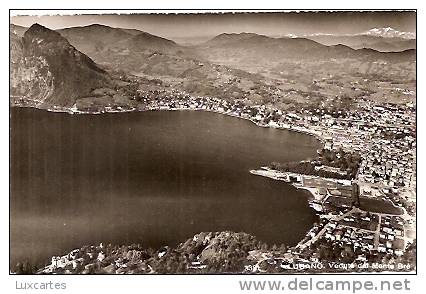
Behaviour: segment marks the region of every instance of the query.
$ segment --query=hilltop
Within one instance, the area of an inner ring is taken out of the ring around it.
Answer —
[[[243,272],[250,251],[260,249],[262,243],[257,241],[254,237],[245,233],[223,232],[206,232],[198,234],[173,248],[166,246],[156,250],[145,248],[138,244],[117,246],[113,245],[86,246],[76,249],[61,257],[53,257],[50,265],[36,271],[38,273],[62,273],[83,274],[98,273],[121,274],[142,274],[189,273],[230,273]]]
[[[89,245],[78,248],[62,256],[53,256],[50,263],[44,267],[38,268],[26,263],[18,263],[12,271],[18,274],[108,274],[191,274],[226,273],[230,274],[269,273],[321,273],[334,272],[347,273],[347,269],[333,267],[334,262],[356,262],[354,254],[347,256],[348,247],[337,250],[333,256],[323,250],[317,249],[307,254],[299,252],[293,248],[288,248],[283,244],[279,246],[275,245],[270,246],[263,242],[257,240],[254,236],[241,232],[222,231],[224,232],[203,232],[195,235],[173,248],[165,246],[158,249],[146,248],[139,244],[123,245],[115,245],[109,244]],[[399,257],[396,261],[415,263],[416,242],[414,242],[403,256]],[[376,272],[382,270],[372,267],[355,268],[357,272]],[[324,264],[319,268],[307,268],[299,265],[308,266],[309,262]],[[371,262],[381,262],[379,258]]]

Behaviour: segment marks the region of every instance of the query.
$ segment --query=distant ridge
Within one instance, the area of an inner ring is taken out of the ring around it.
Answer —
[[[69,42],[79,50],[90,56],[109,49],[116,50],[127,50],[138,51],[148,49],[156,51],[168,51],[179,46],[173,41],[135,29],[131,29],[115,28],[98,24],[93,24],[91,25],[78,27],[74,27],[58,30],[61,35],[69,40]]]
[[[127,30],[119,28],[113,28],[108,26],[96,24],[91,25],[78,27],[73,27],[62,29],[57,31],[64,37],[76,48],[80,51],[88,55],[104,50],[107,47],[115,44],[119,42],[132,37],[135,30]]]
[[[257,58],[256,56],[263,59],[274,60],[285,58],[295,59],[302,58],[310,59],[349,58],[347,57],[368,59],[377,58],[387,58],[386,54],[372,48],[368,48],[360,47],[355,49],[351,47],[343,42],[329,45],[325,45],[318,41],[312,39],[300,37],[271,37],[250,33],[243,33],[237,34],[234,33],[230,34],[221,34],[211,39],[198,47],[205,49],[205,55],[208,58],[214,56],[214,61],[219,55],[230,56],[234,54],[236,58]],[[404,48],[402,51],[415,48]]]
[[[110,47],[113,48],[125,49],[136,52],[143,50],[149,49],[149,50],[165,52],[172,51],[180,46],[173,41],[157,36],[145,32],[142,32],[120,42],[111,45]]]
[[[390,27],[384,28],[374,28],[370,30],[354,34],[340,34],[318,33],[298,35],[292,34],[285,35],[288,37],[295,38],[305,38],[313,40],[327,46],[339,44],[344,44],[354,49],[368,48],[383,52],[394,52],[403,51],[409,49],[416,49],[416,33],[410,32],[404,32],[398,31]]]

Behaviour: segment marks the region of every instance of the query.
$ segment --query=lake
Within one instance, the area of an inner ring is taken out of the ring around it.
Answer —
[[[287,183],[249,174],[249,170],[275,161],[286,162],[314,158],[320,141],[311,136],[289,131],[258,127],[248,121],[219,114],[200,111],[165,111],[103,114],[97,115],[74,115],[27,108],[11,108],[11,196],[11,264],[24,260],[39,264],[50,262],[51,255],[61,255],[83,245],[105,243],[124,244],[139,243],[148,247],[173,246],[202,231],[217,231],[228,230],[248,233],[269,244],[295,245],[318,218],[308,206],[309,193],[296,189]]]

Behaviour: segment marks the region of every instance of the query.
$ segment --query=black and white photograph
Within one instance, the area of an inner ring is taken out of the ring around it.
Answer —
[[[350,10],[178,11],[46,11],[38,13],[22,10],[10,11],[9,28],[9,249],[9,275],[216,275],[382,274],[417,274],[417,10]]]

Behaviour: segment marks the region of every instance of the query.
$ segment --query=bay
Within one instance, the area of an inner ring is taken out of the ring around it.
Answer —
[[[248,121],[220,114],[198,111],[164,111],[102,114],[96,115],[74,115],[27,108],[11,108],[10,198],[11,208],[11,264],[24,260],[39,264],[49,262],[52,255],[60,255],[86,244],[110,243],[119,244],[140,243],[146,247],[173,246],[202,231],[219,231],[228,230],[248,233],[269,244],[295,245],[317,219],[313,210],[308,207],[308,193],[297,189],[286,183],[252,175],[248,171],[274,161],[285,162],[302,160],[315,157],[319,143],[314,137],[290,131],[259,127]]]

